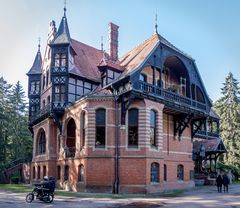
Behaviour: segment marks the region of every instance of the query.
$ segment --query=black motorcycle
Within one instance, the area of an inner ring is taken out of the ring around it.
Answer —
[[[52,202],[54,198],[54,192],[50,191],[50,190],[43,187],[39,184],[35,184],[35,187],[32,192],[27,194],[26,198],[26,202],[31,203],[35,198],[35,200],[37,199],[44,202],[52,203]]]

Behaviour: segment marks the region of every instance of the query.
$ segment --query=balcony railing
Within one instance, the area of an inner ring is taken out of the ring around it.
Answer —
[[[196,136],[205,137],[212,137],[216,138],[219,137],[219,133],[212,132],[208,132],[203,130],[199,130],[198,132],[197,130]]]
[[[51,109],[51,105],[49,102],[49,104],[39,110],[39,111],[32,115],[31,116],[29,119],[30,123],[34,122],[34,121],[43,116],[49,113],[50,113]]]
[[[170,101],[191,107],[206,111],[206,106],[204,103],[200,103],[194,100],[192,100],[189,98],[178,94],[170,91],[148,83],[141,81],[137,81],[139,82],[135,85],[134,86],[135,89],[140,90],[146,93],[155,95],[161,97],[166,100]]]

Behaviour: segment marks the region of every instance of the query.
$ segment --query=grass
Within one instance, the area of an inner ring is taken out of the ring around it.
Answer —
[[[55,190],[55,195],[71,197],[90,198],[110,198],[114,199],[131,198],[150,198],[169,197],[175,197],[185,192],[184,190],[176,190],[164,193],[158,194],[147,195],[143,194],[118,194],[98,193],[88,193],[78,192],[59,190]],[[27,184],[0,184],[0,190],[10,191],[18,193],[27,193],[32,191],[33,189],[33,187]]]

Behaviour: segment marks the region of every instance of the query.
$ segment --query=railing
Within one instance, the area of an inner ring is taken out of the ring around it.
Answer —
[[[144,92],[156,95],[162,97],[167,100],[172,101],[172,102],[186,105],[194,107],[202,110],[206,110],[206,105],[202,103],[200,103],[184,96],[178,94],[165,89],[163,89],[159,87],[142,81],[138,81],[138,83],[134,86],[138,89],[143,91]]]
[[[201,136],[208,137],[206,136],[211,137],[216,137],[214,138],[219,137],[219,133],[209,132],[207,132],[203,130],[199,130],[199,132],[198,130],[196,134],[197,136]]]
[[[45,115],[50,112],[51,108],[51,103],[49,103],[49,104],[42,108],[37,112],[33,115],[31,115],[31,117],[29,119],[30,123],[31,123],[37,119]]]
[[[65,158],[71,158],[75,157],[76,148],[74,147],[65,147],[64,150]]]

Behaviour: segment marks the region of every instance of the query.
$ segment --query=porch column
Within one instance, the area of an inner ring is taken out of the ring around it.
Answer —
[[[153,79],[152,83],[154,87],[156,85],[155,74],[155,69],[156,71],[155,66],[152,66],[153,74]]]

